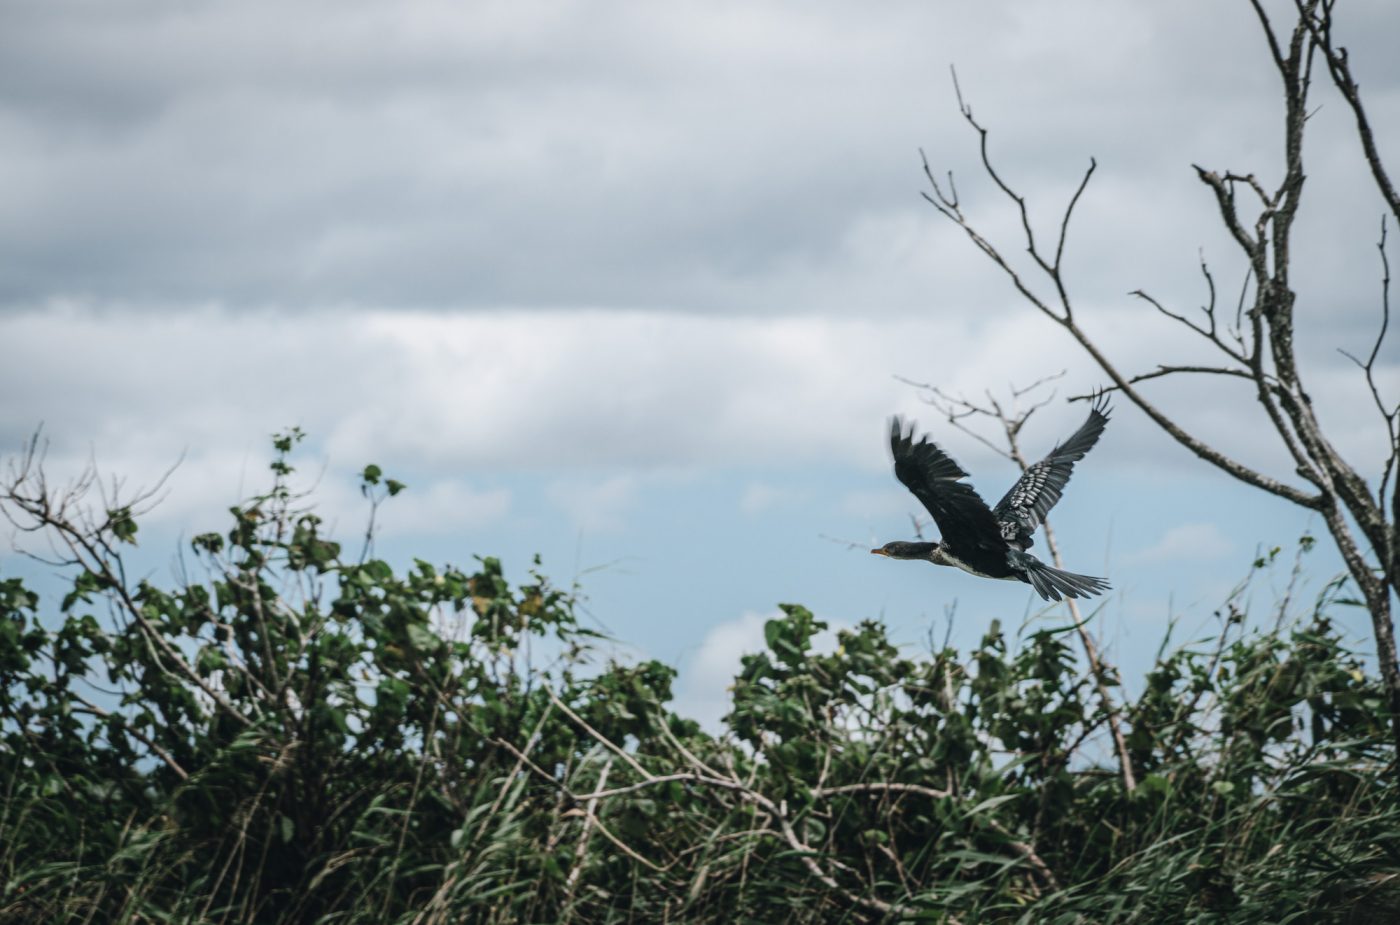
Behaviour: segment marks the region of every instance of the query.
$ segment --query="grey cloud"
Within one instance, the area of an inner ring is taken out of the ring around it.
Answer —
[[[954,113],[944,66],[953,60],[1009,174],[1046,207],[1062,201],[1091,153],[1103,164],[1077,224],[1073,258],[1091,295],[1097,283],[1121,296],[1178,254],[1188,269],[1212,210],[1186,162],[1267,168],[1275,135],[1271,74],[1246,5],[985,4],[956,13],[918,2],[882,6],[879,13],[843,4],[305,4],[132,2],[92,5],[80,16],[53,5],[6,3],[0,50],[0,186],[9,207],[0,219],[0,302],[30,307],[58,295],[169,306],[212,300],[232,306],[515,307],[622,306],[753,313],[905,313],[943,304],[993,310],[995,284],[975,274],[968,245],[918,202],[917,146],[927,146],[937,165],[957,168],[974,214],[991,226],[1007,222],[1005,207],[976,177],[974,140]],[[1340,180],[1338,208],[1319,209],[1318,261],[1346,281],[1361,277],[1348,240],[1331,233],[1377,214],[1344,136],[1320,138],[1318,164]],[[1400,84],[1400,69],[1382,40],[1383,2],[1345,8],[1377,106]],[[914,224],[928,229],[899,264],[857,241],[863,228]]]
[[[967,212],[1024,268],[1016,213],[978,170],[974,136],[956,115],[945,68],[953,60],[1007,176],[1032,198],[1039,235],[1050,236],[1090,154],[1101,167],[1076,216],[1066,267],[1082,319],[1128,371],[1214,358],[1126,294],[1140,286],[1186,313],[1203,299],[1196,248],[1209,258],[1225,304],[1235,297],[1243,269],[1189,163],[1266,172],[1277,163],[1273,78],[1247,4],[982,4],[953,12],[918,1],[866,9],[833,3],[634,4],[100,3],[75,16],[52,4],[1,3],[0,128],[0,342],[22,348],[0,371],[0,438],[12,447],[42,418],[75,458],[91,439],[106,460],[153,472],[188,446],[207,448],[227,473],[277,425],[304,423],[344,465],[393,448],[445,480],[466,467],[725,466],[794,461],[884,467],[879,421],[896,409],[936,420],[889,372],[976,392],[1070,368],[1076,390],[1099,381],[1075,346],[1025,304],[961,234],[919,201],[918,146],[925,146],[935,167],[956,169]],[[1297,249],[1298,335],[1309,386],[1336,442],[1361,464],[1376,445],[1376,422],[1339,347],[1364,353],[1378,323],[1378,215],[1343,106],[1321,87]],[[1221,382],[1204,380],[1152,391],[1202,433],[1269,472],[1289,472],[1275,439],[1220,399]],[[1378,0],[1342,8],[1375,114],[1391,112],[1400,98],[1400,64],[1385,41],[1391,6]],[[1119,460],[1136,467],[1175,465],[1187,456],[1126,411],[1114,426]],[[1042,415],[1048,444],[1083,413],[1068,407]],[[1400,125],[1384,124],[1387,144],[1400,157]],[[966,445],[968,465],[993,463]]]

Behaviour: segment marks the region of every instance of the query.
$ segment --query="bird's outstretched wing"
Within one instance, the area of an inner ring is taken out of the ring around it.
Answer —
[[[940,531],[942,542],[953,552],[976,549],[1002,550],[1006,548],[997,520],[984,501],[971,486],[959,480],[967,476],[954,460],[925,436],[914,442],[914,424],[908,425],[907,432],[902,418],[894,417],[891,421],[891,443],[896,476],[920,501],[932,516]]]
[[[1072,473],[1074,463],[1083,458],[1096,443],[1103,431],[1110,411],[1106,397],[1100,394],[1094,400],[1087,420],[1075,433],[1038,462],[1031,465],[993,509],[993,513],[1001,528],[1003,538],[1024,550],[1032,545],[1031,535],[1059,499]]]

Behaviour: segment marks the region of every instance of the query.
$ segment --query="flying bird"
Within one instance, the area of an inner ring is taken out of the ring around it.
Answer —
[[[896,477],[917,497],[931,515],[941,534],[941,542],[891,542],[870,552],[897,559],[917,559],[960,568],[975,576],[1026,582],[1047,601],[1092,596],[1110,588],[1106,580],[1067,572],[1050,566],[1025,551],[1033,545],[1032,534],[1060,498],[1076,462],[1083,458],[1098,440],[1108,420],[1109,406],[1102,394],[1094,400],[1087,420],[1074,434],[1026,471],[994,508],[990,508],[970,485],[960,480],[969,475],[943,450],[926,437],[914,441],[914,427],[897,416],[891,419],[891,443]]]

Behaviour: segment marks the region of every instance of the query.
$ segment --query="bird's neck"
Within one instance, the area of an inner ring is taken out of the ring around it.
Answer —
[[[920,542],[918,543],[910,543],[910,558],[924,559],[939,564],[948,564],[946,554],[941,543],[935,542]]]

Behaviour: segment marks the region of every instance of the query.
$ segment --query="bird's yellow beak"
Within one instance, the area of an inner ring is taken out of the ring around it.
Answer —
[[[875,549],[871,549],[870,552],[877,555],[888,556],[884,549],[878,548]]]

